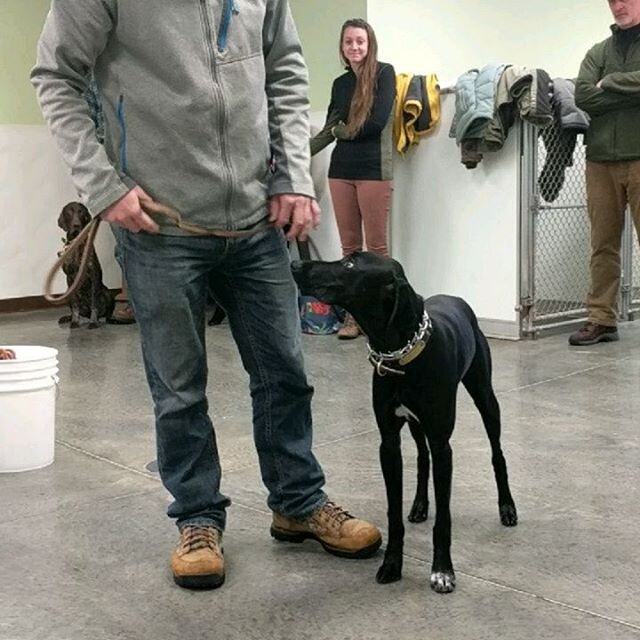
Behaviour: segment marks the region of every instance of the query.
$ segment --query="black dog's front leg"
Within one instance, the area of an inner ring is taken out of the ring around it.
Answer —
[[[450,553],[451,541],[451,526],[450,503],[452,479],[452,454],[448,439],[439,439],[435,443],[430,441],[433,466],[434,491],[436,502],[436,516],[433,531],[433,560],[430,580],[431,588],[439,593],[449,593],[455,589],[455,575]]]
[[[396,416],[395,384],[391,379],[373,374],[373,406],[377,424],[381,436],[380,461],[387,495],[388,539],[383,563],[377,573],[376,578],[379,583],[390,583],[400,579],[402,573],[404,530],[402,511],[402,459],[400,431],[405,421],[404,417]]]
[[[380,447],[380,460],[387,494],[388,516],[388,539],[383,563],[377,572],[376,580],[383,584],[400,580],[402,575],[404,528],[402,513],[402,459],[400,433],[402,422],[398,425],[392,421],[392,427],[386,426],[387,432],[382,435],[382,441]]]

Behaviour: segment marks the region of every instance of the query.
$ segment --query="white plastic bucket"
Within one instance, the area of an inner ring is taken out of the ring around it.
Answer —
[[[57,379],[57,350],[49,347],[33,346],[6,346],[2,347],[13,350],[16,355],[16,360],[0,360],[0,473],[34,470],[47,466],[53,462],[55,445],[55,406]]]

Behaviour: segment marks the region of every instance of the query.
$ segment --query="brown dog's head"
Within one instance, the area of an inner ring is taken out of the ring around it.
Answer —
[[[87,208],[81,202],[71,202],[64,206],[58,218],[58,226],[66,232],[66,237],[67,241],[72,241],[91,220],[91,216]]]

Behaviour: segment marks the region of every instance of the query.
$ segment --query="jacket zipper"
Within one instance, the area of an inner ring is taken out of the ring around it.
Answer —
[[[205,30],[205,37],[209,56],[211,77],[212,77],[212,87],[215,99],[220,108],[220,117],[218,120],[218,130],[220,142],[223,172],[225,180],[226,190],[224,201],[224,210],[227,223],[227,229],[233,230],[234,226],[231,216],[231,206],[233,195],[233,185],[234,181],[227,144],[225,132],[227,117],[226,107],[220,85],[215,57],[212,23],[207,0],[200,0],[201,9]],[[226,5],[228,0],[224,0]]]
[[[120,93],[117,106],[117,119],[121,132],[121,138],[119,150],[120,164],[121,171],[125,174],[127,173],[127,137],[125,116],[124,99],[123,95]]]

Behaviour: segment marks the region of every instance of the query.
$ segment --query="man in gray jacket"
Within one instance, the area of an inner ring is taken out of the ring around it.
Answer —
[[[168,510],[180,529],[180,541],[170,560],[176,583],[186,588],[215,588],[225,580],[221,541],[228,499],[220,493],[220,464],[206,396],[205,303],[209,289],[227,312],[232,332],[250,379],[255,443],[273,517],[271,533],[276,539],[295,542],[312,537],[334,554],[356,558],[370,556],[380,547],[381,535],[374,525],[353,517],[323,494],[324,473],[311,451],[311,389],[304,373],[295,285],[291,275],[283,227],[290,226],[288,238],[303,238],[320,220],[309,171],[308,78],[297,35],[286,0],[198,0],[138,2],[127,0],[53,0],[42,34],[32,78],[44,116],[69,167],[80,196],[92,213],[111,223],[117,236],[117,253],[126,278],[139,327],[145,368],[155,407],[158,464],[162,481],[174,499]],[[83,95],[93,68],[106,120],[104,146],[98,143]]]

